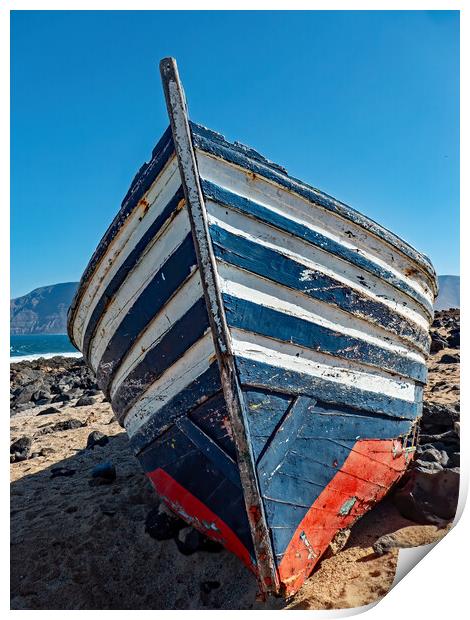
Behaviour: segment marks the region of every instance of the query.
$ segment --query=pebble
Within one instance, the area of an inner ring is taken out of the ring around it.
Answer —
[[[86,448],[93,450],[97,446],[103,447],[110,442],[108,436],[104,434],[99,431],[93,431],[88,436]]]
[[[108,484],[112,483],[116,478],[116,469],[113,463],[109,462],[105,462],[99,464],[94,467],[91,473],[92,478],[102,481]]]
[[[75,407],[87,406],[96,404],[95,403],[95,399],[93,397],[89,396],[83,396],[76,402]]]
[[[445,354],[440,358],[439,363],[444,364],[451,364],[460,363],[460,356],[457,354]]]
[[[48,415],[53,414],[60,413],[60,410],[55,407],[51,406],[50,406],[41,411],[37,414],[38,416],[43,415]]]

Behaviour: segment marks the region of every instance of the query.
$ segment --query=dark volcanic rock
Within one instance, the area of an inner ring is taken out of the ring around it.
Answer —
[[[55,407],[51,406],[41,411],[37,414],[39,416],[44,415],[48,415],[53,414],[60,413],[60,410]]]
[[[178,550],[184,555],[191,555],[198,551],[200,547],[201,543],[202,535],[198,531],[191,527],[181,530],[175,540]]]
[[[431,332],[431,341],[430,352],[432,353],[436,353],[442,350],[447,347],[447,343],[445,339],[440,335],[436,332]]]
[[[32,394],[31,400],[37,403],[41,401],[47,401],[52,398],[52,396],[50,392],[43,389],[39,389],[41,390],[38,390]]]
[[[54,424],[46,427],[40,430],[39,434],[43,434],[41,435],[57,432],[72,430],[85,426],[84,423],[77,419],[72,418],[70,419],[61,421]]]
[[[96,480],[97,482],[111,484],[116,478],[116,470],[114,465],[110,462],[106,462],[97,465],[94,467],[91,473],[92,478]]]
[[[457,408],[457,404],[451,405],[447,405],[435,403],[425,402],[423,406],[423,412],[421,422],[421,428],[423,432],[430,433],[439,433],[453,428],[455,422],[458,422],[460,418],[459,408]]]
[[[453,330],[448,337],[447,340],[449,348],[459,348],[460,346],[460,328]]]
[[[60,402],[64,402],[62,403],[68,402],[72,400],[72,398],[71,394],[70,394],[66,392],[66,393],[57,394],[52,400],[53,403]]]
[[[459,354],[444,354],[439,361],[439,363],[444,364],[449,364],[460,363],[460,358]]]
[[[159,541],[172,539],[178,534],[181,529],[187,527],[187,524],[181,519],[175,515],[165,511],[163,511],[158,507],[151,510],[147,516],[145,524],[145,531],[153,538]]]
[[[199,531],[191,527],[180,530],[175,540],[178,550],[184,555],[191,555],[198,551],[203,551],[217,553],[223,550],[223,546],[201,534]]]
[[[439,525],[454,518],[457,507],[459,486],[459,468],[442,469],[438,471],[430,471],[419,467],[411,470],[407,475],[403,485],[394,493],[394,502],[403,516],[418,523],[427,523]]]
[[[85,396],[89,397],[96,396],[102,394],[101,390],[97,389],[93,388],[95,389],[89,389],[85,392]]]
[[[87,406],[95,404],[95,399],[92,397],[87,396],[83,396],[76,402],[75,407]]]
[[[10,461],[15,462],[27,460],[31,454],[32,442],[32,438],[28,436],[23,436],[13,442],[10,446],[10,454],[11,456]]]
[[[92,450],[97,446],[103,447],[110,442],[108,436],[98,431],[93,431],[88,436],[86,448]]]

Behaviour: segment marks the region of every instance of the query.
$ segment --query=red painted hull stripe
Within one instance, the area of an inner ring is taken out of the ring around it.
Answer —
[[[394,440],[359,440],[356,444],[339,471],[325,488],[302,520],[288,546],[278,568],[280,579],[286,590],[286,594],[292,594],[297,591],[312,571],[331,541],[335,533],[344,528],[348,527],[384,496],[390,487],[404,472],[407,466],[405,454],[401,449],[401,442]],[[333,489],[342,489],[340,494]]]
[[[147,474],[159,495],[171,509],[206,536],[218,542],[241,559],[248,567],[252,571],[257,575],[257,570],[247,549],[229,526],[214,513],[203,503],[188,491],[160,467]]]

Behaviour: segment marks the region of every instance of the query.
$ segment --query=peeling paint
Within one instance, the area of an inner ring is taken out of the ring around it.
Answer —
[[[351,510],[356,503],[357,499],[356,497],[351,497],[351,498],[345,501],[341,507],[339,511],[340,516],[345,516],[349,514]]]

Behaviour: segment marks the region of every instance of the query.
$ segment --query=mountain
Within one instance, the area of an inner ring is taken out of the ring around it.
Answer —
[[[10,335],[33,334],[66,334],[67,311],[78,286],[78,282],[67,282],[38,288],[23,296],[10,300]]]
[[[460,276],[450,275],[438,276],[439,284],[439,293],[435,303],[435,310],[443,310],[451,308],[460,308]]]

